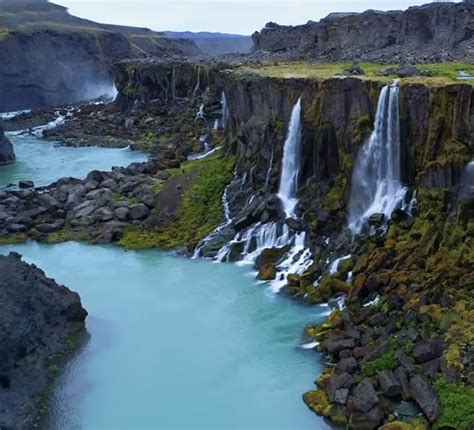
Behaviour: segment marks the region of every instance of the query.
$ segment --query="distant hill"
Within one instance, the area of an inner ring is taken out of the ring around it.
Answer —
[[[102,24],[70,15],[67,8],[44,0],[0,0],[0,112],[5,111],[59,104],[77,100],[92,98],[113,90],[111,70],[114,63],[124,59],[151,56],[178,55],[194,55],[202,53],[192,41],[168,37],[164,34],[143,28],[139,28]]]
[[[253,44],[251,36],[247,36],[221,33],[203,32],[168,32],[163,33],[170,38],[178,38],[191,40],[205,53],[211,55],[219,55],[233,53],[248,53],[251,51]]]

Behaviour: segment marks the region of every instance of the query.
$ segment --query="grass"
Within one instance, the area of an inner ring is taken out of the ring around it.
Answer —
[[[222,221],[222,210],[221,199],[225,186],[231,181],[234,164],[234,157],[226,157],[222,154],[217,154],[208,158],[185,163],[182,168],[173,170],[173,176],[194,172],[192,181],[185,190],[178,218],[165,228],[157,231],[146,230],[136,227],[131,227],[127,229],[119,243],[127,249],[136,249],[157,248],[172,249],[185,246],[190,251]]]
[[[466,430],[471,429],[474,422],[474,386],[470,386],[452,383],[441,377],[435,383],[435,388],[444,411],[435,426],[436,429],[449,428],[454,428],[458,430]]]
[[[266,77],[271,77],[288,79],[293,78],[326,79],[333,77],[342,76],[344,69],[350,67],[352,63],[322,63],[296,62],[295,63],[269,64],[265,64],[259,67],[254,67],[244,66],[233,71],[239,75],[254,74]],[[429,64],[417,64],[416,67],[422,70],[431,72],[433,77],[415,77],[405,78],[402,82],[414,83],[425,82],[429,82],[435,85],[443,85],[448,83],[459,82],[470,83],[474,85],[474,81],[460,81],[456,79],[459,72],[464,70],[474,76],[474,65],[466,63],[452,62],[447,63]],[[388,68],[397,68],[396,64],[360,63],[360,65],[366,74],[358,78],[363,79],[377,80],[384,82],[394,79],[397,76],[379,76],[379,73]]]

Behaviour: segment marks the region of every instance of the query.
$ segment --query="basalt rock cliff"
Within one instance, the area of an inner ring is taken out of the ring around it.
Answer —
[[[102,95],[115,93],[111,71],[114,62],[127,58],[133,58],[151,55],[160,57],[166,55],[192,55],[201,52],[192,42],[179,39],[169,39],[165,35],[145,29],[100,24],[71,16],[65,8],[46,1],[20,0],[1,0],[0,5],[0,104],[0,112],[32,108],[94,98]]]
[[[474,61],[474,4],[466,2],[460,3],[447,2],[443,3],[433,3],[417,7],[412,7],[405,11],[396,11],[384,12],[369,10],[361,14],[351,13],[338,13],[332,14],[318,22],[311,21],[304,25],[291,27],[270,23],[263,29],[253,35],[254,49],[258,51],[267,51],[277,53],[293,53],[303,57],[316,59],[320,61],[350,61],[357,60],[393,62],[425,62],[458,60],[463,61]]]
[[[84,322],[87,312],[82,308],[79,296],[65,287],[46,277],[44,273],[34,265],[29,265],[21,261],[21,255],[12,253],[7,256],[0,256],[0,334],[2,341],[0,348],[2,359],[0,365],[0,428],[5,429],[31,429],[36,425],[35,420],[42,406],[42,401],[47,394],[47,389],[58,369],[58,365],[53,361],[68,351],[77,332],[85,328]]]

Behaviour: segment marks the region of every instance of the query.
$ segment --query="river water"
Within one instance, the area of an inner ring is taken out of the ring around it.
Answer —
[[[19,180],[33,180],[36,186],[45,186],[63,177],[74,177],[82,179],[92,170],[109,170],[114,166],[126,166],[134,161],[146,161],[145,154],[125,149],[90,147],[82,147],[78,148],[58,146],[47,140],[28,135],[17,135],[13,133],[6,133],[13,144],[16,156],[16,164],[0,167],[0,187],[18,183]]]
[[[298,348],[303,327],[307,324],[321,321],[327,308],[304,307],[284,297],[273,295],[264,284],[257,283],[248,267],[189,259],[158,251],[127,252],[115,246],[98,246],[70,243],[51,246],[28,243],[0,247],[2,255],[12,250],[22,253],[26,261],[37,264],[51,277],[79,293],[89,314],[87,321],[88,339],[60,375],[45,426],[47,430],[91,429],[323,429],[330,428],[306,408],[301,398],[303,392],[313,388],[312,382],[320,372],[321,363],[315,352]],[[19,161],[13,169],[15,177],[0,168],[0,183],[7,183],[22,178],[45,184],[61,176],[84,176],[89,170],[136,161],[136,154],[127,151],[92,148],[78,149],[56,147],[49,143],[16,137],[14,141]],[[40,156],[42,161],[31,159]]]

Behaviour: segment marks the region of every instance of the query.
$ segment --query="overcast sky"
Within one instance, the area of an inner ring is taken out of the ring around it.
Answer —
[[[72,14],[100,22],[138,26],[151,28],[155,30],[198,31],[215,31],[240,34],[250,34],[260,29],[269,21],[292,25],[305,23],[309,20],[318,20],[331,12],[363,11],[367,9],[389,10],[398,9],[404,9],[412,5],[417,5],[429,2],[429,0],[279,0],[119,0],[53,0],[51,1],[69,7]]]

